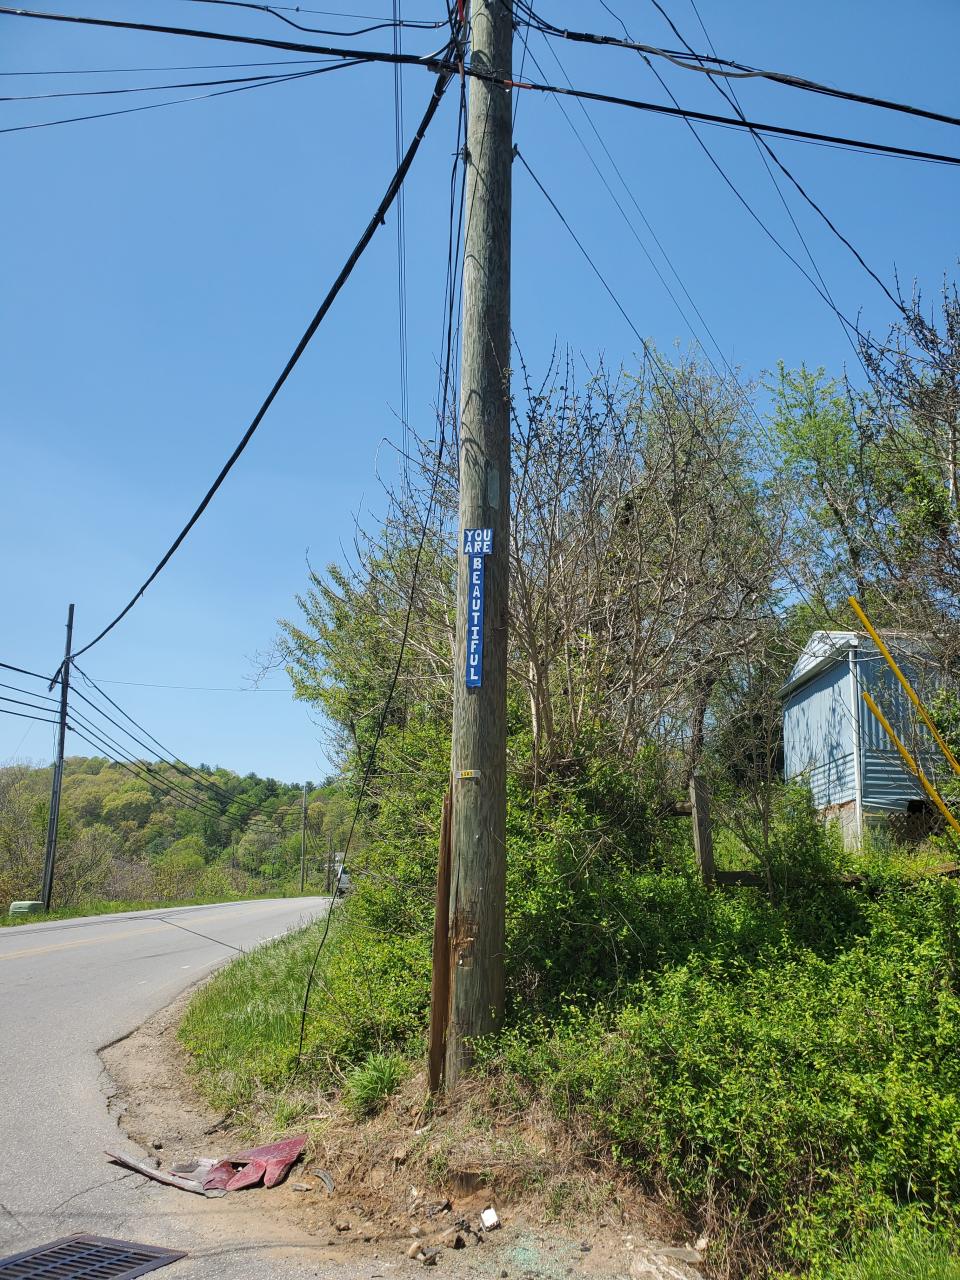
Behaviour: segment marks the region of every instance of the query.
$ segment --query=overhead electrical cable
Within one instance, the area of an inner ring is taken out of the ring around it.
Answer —
[[[270,692],[290,693],[290,688],[279,686],[261,686],[239,687],[211,686],[185,686],[170,684],[148,682],[126,681],[105,678],[101,676],[96,678],[100,684],[116,685],[128,687],[143,688],[150,688],[197,692],[255,693]]]
[[[812,269],[813,277],[803,266],[742,193],[692,122],[687,120],[687,126],[700,148],[740,203],[779,251],[790,261],[811,285],[839,322],[844,336],[857,360],[866,373],[863,357],[855,338],[857,327],[840,309],[808,243],[770,167],[763,148],[770,150],[761,135],[751,128],[750,133],[769,177]],[[747,121],[732,88],[728,91],[710,77],[713,86],[736,112],[741,121]],[[646,55],[641,53],[641,57],[664,91],[677,107],[677,100],[664,78]],[[682,44],[686,42],[659,0],[650,0]],[[617,18],[629,41],[630,34],[622,20]],[[613,10],[605,3],[605,8],[613,15]]]
[[[960,167],[960,156],[802,129],[726,116],[590,90],[506,79],[486,69],[464,64],[464,74],[512,89],[565,95],[656,114],[741,130],[757,130],[775,136],[895,158],[903,158]],[[398,54],[380,50],[359,50],[188,28],[53,13],[0,6],[0,15],[128,30],[142,31],[312,53],[366,62],[401,63],[447,74],[460,72],[460,64],[450,60],[450,56]]]
[[[144,782],[153,789],[178,803],[184,803],[175,790],[166,785],[162,778],[146,766],[137,762],[135,758],[115,747],[112,752],[105,739],[93,730],[82,729],[75,724],[72,719],[68,718],[67,729],[94,749],[97,753],[130,773],[142,783]],[[189,808],[197,808],[192,805],[185,805]],[[206,810],[198,810],[205,814]]]
[[[198,95],[114,110],[23,125],[0,128],[0,134],[28,131],[131,114],[220,97],[255,89],[304,79],[361,64],[359,61],[346,61],[312,70],[271,77],[266,79],[257,78],[257,83],[249,83]]]
[[[955,126],[960,125],[960,118],[910,104],[838,88],[789,73],[762,69],[724,58],[694,52],[684,40],[686,51],[668,50],[657,46],[611,36],[560,28],[540,16],[529,5],[517,0],[519,10],[546,35],[576,42],[618,47],[665,59],[683,69],[731,79],[762,78],[797,89],[828,96],[842,100],[909,115]]]
[[[447,26],[447,20],[401,20],[395,12],[392,20],[377,21],[370,25],[352,30],[326,29],[307,26],[285,16],[284,6],[278,6],[256,3],[251,0],[181,0],[182,3],[216,5],[259,12],[273,17],[302,32],[330,36],[353,37],[391,28],[395,32],[405,28],[416,30],[438,30]],[[286,11],[302,13],[311,11],[289,7]]]
[[[26,707],[32,710],[44,712],[50,714],[53,710],[51,707],[21,699],[13,698],[7,695],[0,695],[0,702],[10,703],[16,705]]]
[[[0,682],[0,687],[25,694],[30,697],[36,698],[59,705],[60,698],[54,698],[42,693],[35,693],[19,686]]]
[[[844,315],[835,301],[815,262],[812,262],[814,273],[819,279],[815,279],[754,208],[703,139],[690,118],[686,118],[685,122],[693,137],[712,165],[739,202],[768,238],[805,278],[822,300],[841,322],[848,340],[857,352],[852,335],[857,331],[854,322]],[[641,55],[665,92],[677,108],[677,101],[666,81],[645,56]],[[808,254],[813,259],[791,214],[791,220]],[[740,122],[753,134],[753,127],[740,116]]]
[[[695,419],[680,395],[667,367],[654,347],[640,332],[614,290],[558,205],[518,148],[515,154],[552,209],[639,342],[647,360],[655,381],[671,393],[677,406],[686,416],[691,427],[695,427]],[[758,538],[765,538],[767,534],[750,502],[743,494],[717,454],[713,453],[711,460],[718,468],[748,520],[757,528]],[[808,604],[812,603],[809,595],[787,566],[781,562],[780,568],[800,597]],[[757,421],[761,422],[754,407],[752,411]]]
[[[279,59],[257,62],[210,64],[179,64],[159,66],[143,66],[108,68],[96,68],[49,70],[10,70],[0,71],[0,77],[47,77],[51,76],[66,77],[91,75],[142,74],[178,71],[238,69],[279,66],[295,66],[316,63],[318,59],[305,59]]]
[[[769,166],[768,159],[773,161],[806,202],[855,258],[861,267],[881,289],[889,300],[899,311],[903,310],[902,305],[876,271],[870,266],[848,238],[843,234],[759,132],[751,129],[751,135],[779,197],[817,275],[829,295],[829,290],[811,251]],[[724,86],[708,71],[710,82],[726,103],[745,121],[746,117],[733,86]],[[675,34],[694,56],[693,51],[659,0],[650,0]],[[708,42],[713,45],[694,1],[691,0],[693,9]],[[862,364],[859,349],[855,348],[855,353]]]
[[[378,746],[384,731],[401,672],[412,619],[422,557],[433,515],[442,472],[445,443],[445,404],[441,402],[437,445],[427,507],[423,517],[418,543],[412,566],[410,584],[401,636],[396,660],[363,773],[334,888],[334,897],[338,893],[347,865],[347,859],[376,762]],[[332,912],[328,911],[323,929],[312,959],[303,996],[297,1049],[294,1070],[299,1069],[302,1057],[310,997],[320,957],[329,935]],[[458,144],[465,130],[465,100],[461,81],[460,112],[458,122]],[[451,20],[455,40],[462,35]],[[453,201],[451,201],[451,218],[453,214]]]
[[[216,796],[221,803],[250,805],[250,812],[261,809],[264,802],[235,795],[199,771],[182,762],[182,757],[166,746],[139,723],[73,661],[72,666],[86,683],[94,690],[112,707],[147,738],[153,744],[152,748],[111,717],[88,698],[74,688],[78,695],[95,707],[99,713],[141,746],[151,750],[157,748],[168,763],[192,781]]]
[[[404,456],[409,452],[409,371],[407,323],[405,208],[404,193],[402,187],[396,197],[397,241],[397,285],[401,436]],[[399,166],[402,160],[404,131],[402,65],[397,61],[393,66],[395,163]],[[402,53],[402,37],[399,20],[400,14],[400,0],[392,0],[394,18],[393,31],[393,49],[396,54]],[[409,467],[404,463],[402,470],[404,486],[409,491]]]
[[[55,719],[49,719],[23,712],[19,712],[2,707],[0,707],[0,714],[22,718],[41,723],[47,723],[55,726],[60,722]]]
[[[846,246],[864,270],[879,286],[899,312],[904,310],[901,301],[893,295],[881,278],[852,242],[846,237],[803,185],[793,172],[784,163],[761,133],[754,133],[754,142],[764,150],[788,181],[794,186],[810,207],[827,226],[840,242]],[[713,48],[713,42],[710,38],[699,10],[696,6],[696,0],[689,1],[709,45]],[[744,115],[732,85],[730,91],[733,103],[740,115]],[[721,88],[717,82],[713,81],[717,88]]]
[[[74,687],[72,692],[112,725],[129,738],[152,755],[157,754],[148,744],[98,707],[94,702]],[[84,720],[91,728],[97,730],[118,749],[124,749],[122,745],[85,714],[80,712],[74,705],[70,714]],[[181,765],[178,761],[171,759],[164,759],[159,763],[164,763],[190,782],[196,782],[187,766]],[[170,786],[181,792],[187,797],[206,806],[210,804],[206,797],[182,787],[171,779],[167,779]],[[219,818],[222,812],[218,806],[209,810]]]
[[[384,219],[396,196],[416,155],[426,131],[435,115],[450,78],[450,73],[444,70],[437,78],[430,100],[403,158],[368,224],[300,339],[284,367],[257,411],[241,439],[195,510],[163,556],[126,605],[90,642],[75,651],[74,657],[80,657],[106,636],[135,605],[166,566],[202,515],[249,442],[305,350]]]
[[[223,78],[204,81],[178,82],[150,85],[128,86],[81,90],[71,90],[19,95],[0,95],[0,102],[22,102],[96,96],[106,96],[200,88],[224,85],[261,83],[286,78],[275,74],[266,74],[255,76]],[[344,64],[337,60],[328,69],[341,68]],[[305,76],[313,73],[307,72],[297,72],[296,76]]]
[[[107,744],[123,758],[131,764],[141,768],[152,777],[159,777],[164,785],[171,793],[175,792],[187,806],[212,819],[219,820],[222,816],[220,809],[205,798],[181,785],[173,779],[164,775],[159,769],[160,762],[153,763],[144,758],[139,758],[127,750],[125,746],[83,712],[74,705],[70,710],[68,719],[74,722],[78,720],[86,731],[95,735],[103,744]]]
[[[48,676],[26,669],[16,665],[4,662],[0,662],[0,668],[33,678],[46,682],[49,678]]]
[[[728,374],[736,380],[735,371],[724,355],[718,341],[644,212],[626,178],[606,144],[586,105],[581,101],[578,105],[619,181],[703,327]],[[554,101],[587,157],[624,221],[684,322],[703,350],[715,373],[719,373],[687,314],[640,234],[630,216],[611,186],[594,155],[560,99],[555,97]],[[565,80],[570,83],[569,77],[553,46],[549,45],[549,50]],[[542,76],[544,71],[532,53],[531,59]]]

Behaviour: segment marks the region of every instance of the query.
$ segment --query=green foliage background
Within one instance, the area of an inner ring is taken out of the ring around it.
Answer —
[[[742,399],[690,360],[676,367],[677,395],[625,375],[576,391],[569,362],[514,415],[521,482],[515,489],[508,739],[507,1026],[478,1048],[481,1067],[510,1097],[544,1100],[575,1129],[592,1155],[612,1156],[709,1234],[730,1275],[804,1274],[834,1280],[950,1277],[957,1269],[947,1241],[960,1225],[960,889],[955,881],[916,878],[914,855],[880,841],[852,856],[816,817],[805,789],[781,783],[780,688],[811,631],[849,625],[845,596],[854,587],[880,626],[923,631],[941,645],[940,679],[956,686],[960,569],[956,477],[944,474],[941,402],[925,407],[923,374],[908,409],[882,386],[858,398],[821,372],[781,370],[770,392],[772,461],[742,416]],[[360,810],[363,844],[349,864],[355,887],[337,912],[319,960],[298,1063],[303,988],[321,937],[316,927],[229,967],[197,996],[180,1031],[208,1091],[224,1107],[298,1087],[333,1091],[344,1079],[377,1080],[381,1063],[424,1053],[439,820],[449,770],[451,638],[455,475],[440,478],[438,534],[414,583],[408,534],[419,511],[395,510],[359,549],[359,566],[313,571],[296,620],[282,624],[281,645],[297,695],[323,710],[338,736],[346,790],[356,798],[382,714],[385,728]],[[711,779],[719,865],[760,871],[765,889],[707,892],[693,863],[689,821],[669,816],[694,767]],[[386,700],[408,600],[416,616],[393,703]],[[956,697],[946,692],[937,713],[956,729]]]
[[[77,907],[89,901],[213,900],[266,892],[282,892],[299,885],[302,794],[301,787],[200,765],[194,772],[153,761],[150,765],[156,786],[103,758],[68,757],[65,764],[58,834],[58,860],[53,902],[58,908]],[[48,818],[52,767],[0,767],[0,907],[13,900],[38,897]],[[341,849],[350,808],[349,799],[335,783],[308,787],[308,869],[312,885],[325,880],[327,848]]]

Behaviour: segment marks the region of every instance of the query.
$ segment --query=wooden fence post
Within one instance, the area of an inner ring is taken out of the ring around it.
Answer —
[[[451,818],[452,796],[449,788],[444,797],[441,822],[432,964],[432,982],[429,1039],[429,1087],[432,1094],[438,1092],[443,1082],[450,995],[449,935],[449,910],[451,867]]]
[[[691,805],[694,848],[704,885],[709,888],[715,884],[715,875],[713,841],[710,819],[710,805],[709,790],[705,781],[701,776],[693,775],[690,781],[689,789]]]

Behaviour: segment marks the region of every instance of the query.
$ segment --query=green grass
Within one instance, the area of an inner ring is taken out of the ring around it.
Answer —
[[[407,1073],[407,1061],[399,1054],[373,1053],[362,1063],[353,1069],[347,1076],[343,1093],[344,1104],[357,1120],[374,1114],[381,1109],[387,1100],[397,1089]]]
[[[279,1082],[293,1061],[299,1037],[300,1014],[306,979],[319,936],[314,926],[261,946],[253,953],[239,957],[205,984],[193,999],[178,1033],[200,1073],[201,1088],[216,1106],[228,1109],[248,1100],[261,1086]]]
[[[69,907],[58,908],[51,911],[11,917],[7,914],[0,915],[0,927],[9,927],[92,916],[187,906],[209,905],[223,900],[219,898],[189,898],[191,899],[124,901],[89,900]],[[240,901],[250,901],[287,896],[279,891],[274,894],[262,894],[235,900]]]
[[[859,1252],[824,1272],[824,1280],[960,1280],[960,1257],[950,1249],[943,1239],[917,1229],[891,1234],[883,1230],[873,1233]]]
[[[306,982],[324,926],[323,920],[242,956],[219,972],[194,995],[178,1034],[193,1060],[203,1092],[218,1108],[229,1109],[250,1101],[261,1089],[282,1086],[296,1059]],[[354,916],[360,896],[356,891],[337,908],[312,988],[306,1028],[302,1079],[317,1079],[329,1085],[373,1053],[390,1050],[421,1037],[429,994],[429,943],[393,937],[370,938]]]

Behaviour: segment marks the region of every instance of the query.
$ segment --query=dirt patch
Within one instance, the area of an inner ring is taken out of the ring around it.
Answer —
[[[643,1195],[616,1170],[584,1150],[554,1118],[496,1096],[489,1082],[473,1082],[442,1108],[427,1113],[425,1080],[412,1078],[379,1116],[360,1124],[350,1120],[335,1098],[300,1092],[231,1118],[213,1112],[196,1090],[175,1035],[189,998],[189,992],[126,1038],[100,1054],[116,1088],[110,1106],[127,1135],[164,1168],[191,1157],[224,1155],[258,1142],[306,1130],[311,1136],[303,1159],[277,1189],[253,1188],[216,1201],[170,1192],[203,1207],[206,1218],[242,1217],[248,1233],[263,1238],[295,1233],[322,1247],[324,1263],[342,1263],[380,1275],[411,1274],[428,1265],[480,1280],[565,1280],[569,1277],[635,1277],[639,1280],[694,1280],[705,1273],[681,1223]],[[485,1230],[480,1213],[493,1208],[500,1224]]]

